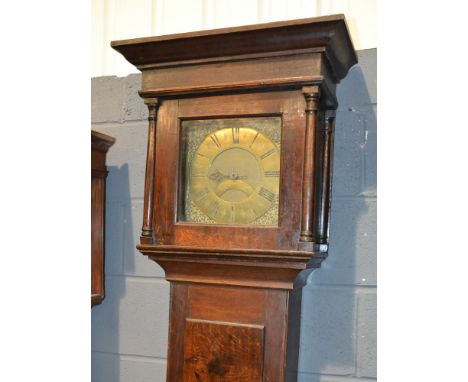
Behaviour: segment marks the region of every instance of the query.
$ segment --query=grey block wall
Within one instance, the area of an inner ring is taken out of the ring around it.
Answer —
[[[377,199],[376,176],[376,115],[377,109],[376,86],[376,49],[358,51],[359,64],[353,68],[338,88],[339,107],[336,126],[333,192],[330,237],[330,254],[319,269],[307,275],[307,284],[303,290],[298,382],[346,382],[371,381],[376,379],[376,203]],[[109,175],[107,192],[106,239],[106,298],[102,304],[92,309],[92,382],[154,382],[165,381],[169,294],[169,288],[161,268],[148,260],[135,249],[141,229],[147,131],[147,111],[137,93],[140,83],[140,74],[134,74],[124,78],[102,77],[92,79],[92,128],[118,139],[108,154]]]

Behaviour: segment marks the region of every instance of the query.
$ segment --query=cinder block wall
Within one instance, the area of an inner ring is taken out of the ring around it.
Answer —
[[[321,268],[308,275],[303,294],[298,382],[362,382],[376,379],[376,175],[376,49],[358,51],[359,64],[353,68],[338,88],[339,109],[337,115],[331,224],[330,235],[331,240],[330,253]],[[107,191],[106,240],[106,297],[103,304],[92,309],[92,382],[154,382],[165,381],[169,295],[169,284],[165,281],[162,269],[135,250],[141,228],[147,130],[147,110],[137,93],[140,83],[140,74],[134,74],[124,78],[100,77],[92,79],[92,128],[117,138],[108,155],[109,174]]]

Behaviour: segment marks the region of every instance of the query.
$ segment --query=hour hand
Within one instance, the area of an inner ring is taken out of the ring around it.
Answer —
[[[229,177],[233,180],[243,179],[247,179],[247,176],[243,176],[239,175],[238,171],[236,169],[232,169],[231,173],[231,177]]]
[[[237,171],[233,170],[230,175],[224,175],[224,174],[219,171],[221,170],[216,169],[215,171],[211,173],[208,177],[209,179],[218,183],[219,183],[223,180],[227,179],[236,180],[243,179],[247,179],[247,176],[242,176],[238,175]]]
[[[208,176],[209,179],[213,181],[218,182],[218,183],[225,179],[229,178],[230,177],[223,174],[217,169],[218,170],[216,170]]]
[[[234,177],[232,177],[233,180],[246,179],[249,177],[241,175],[237,175]]]

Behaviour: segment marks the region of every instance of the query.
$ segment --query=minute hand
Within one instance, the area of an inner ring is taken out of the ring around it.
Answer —
[[[234,175],[236,176],[231,176],[232,181],[233,180],[246,179],[247,179],[247,176]]]

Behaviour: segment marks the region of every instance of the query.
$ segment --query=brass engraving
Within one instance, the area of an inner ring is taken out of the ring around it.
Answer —
[[[185,148],[183,163],[185,167],[185,178],[183,182],[184,201],[185,206],[181,220],[200,223],[277,225],[278,221],[279,182],[280,176],[280,151],[281,117],[257,117],[249,118],[183,121],[182,125]]]

